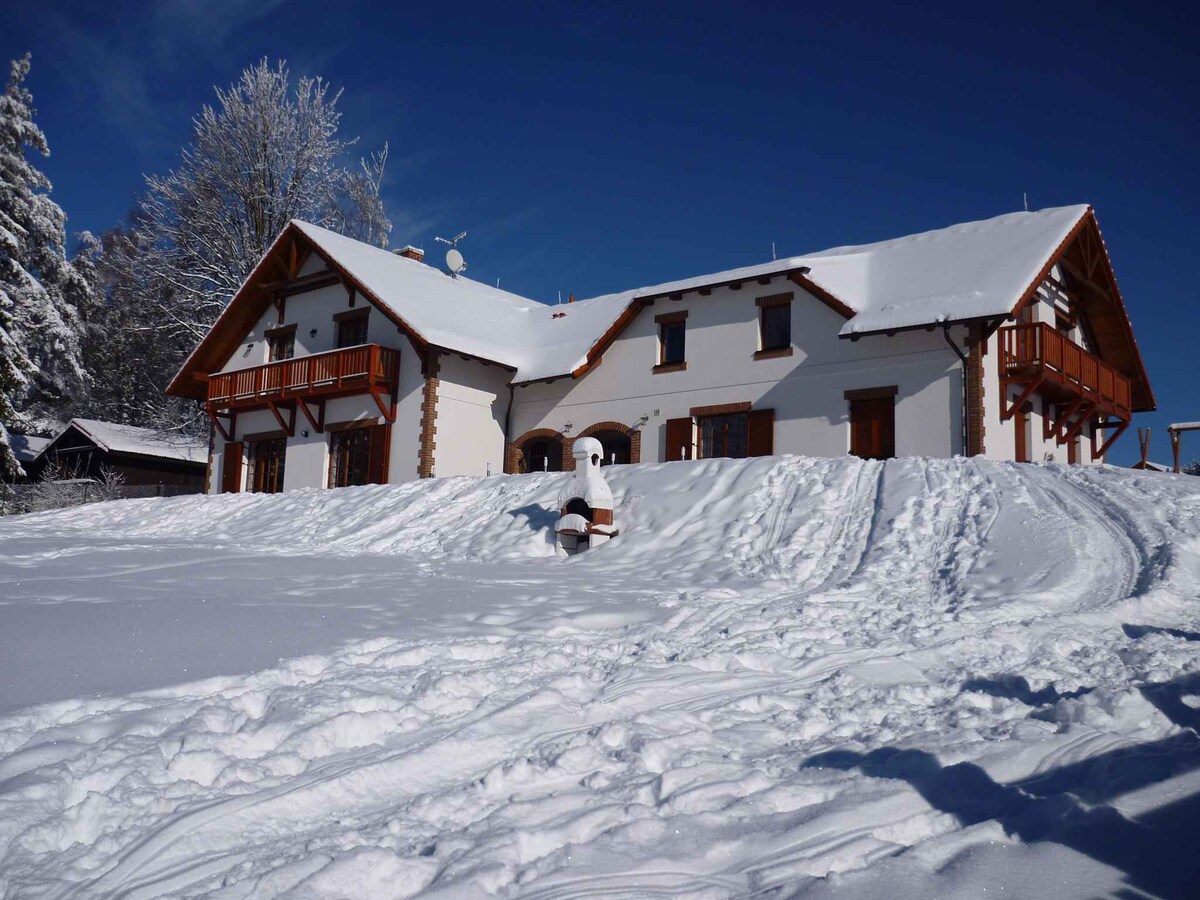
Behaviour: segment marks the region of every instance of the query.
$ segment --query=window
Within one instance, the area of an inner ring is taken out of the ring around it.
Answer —
[[[759,340],[760,346],[755,358],[768,358],[777,356],[790,355],[792,350],[791,335],[791,309],[792,293],[787,293],[758,298],[756,302],[760,310],[759,319],[760,331]]]
[[[659,356],[656,371],[674,371],[686,368],[686,325],[687,311],[661,315],[656,317],[659,331]]]
[[[370,484],[370,465],[372,428],[354,428],[333,433],[330,439],[331,457],[329,487],[339,487]]]
[[[269,350],[269,361],[274,362],[294,358],[296,326],[292,325],[286,328],[268,330],[266,334]]]
[[[703,459],[720,457],[731,458],[745,458],[748,454],[747,413],[736,413],[724,415],[705,416],[698,418],[700,434],[700,455]]]
[[[282,491],[287,438],[279,437],[248,441],[248,461],[249,465],[248,486],[250,491],[260,493],[278,493]]]
[[[751,409],[751,402],[740,402],[713,406],[693,407],[690,412],[697,424],[699,458],[739,458],[765,456],[773,454],[774,409]],[[684,454],[681,458],[690,458],[690,454]]]
[[[366,344],[368,337],[368,320],[369,308],[339,314],[334,317],[336,325],[336,345],[338,349]]]

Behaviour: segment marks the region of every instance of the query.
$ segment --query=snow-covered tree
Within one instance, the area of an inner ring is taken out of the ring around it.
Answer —
[[[91,301],[81,309],[85,322],[83,360],[93,382],[86,402],[75,409],[74,413],[119,423],[173,430],[196,419],[196,411],[186,402],[164,396],[162,390],[193,345],[182,334],[162,328],[158,305],[147,301],[167,288],[156,280],[145,263],[148,250],[147,242],[135,219],[125,226],[117,226],[98,237],[86,232],[79,236],[80,249],[74,263],[92,285]]]
[[[348,170],[341,163],[353,142],[338,138],[340,92],[333,94],[320,78],[299,77],[293,89],[285,62],[271,67],[264,58],[227,90],[217,89],[217,106],[205,106],[194,122],[193,143],[183,151],[179,167],[165,176],[150,177],[142,211],[154,252],[147,257],[156,275],[170,290],[159,295],[166,326],[185,333],[193,343],[203,335],[287,222],[296,217],[385,245],[390,228],[378,194],[387,150],[363,162],[361,173]]]
[[[0,341],[3,347],[0,365],[0,417],[6,427],[41,430],[52,427],[64,405],[86,392],[86,379],[80,356],[81,323],[76,306],[87,300],[88,284],[65,255],[65,214],[50,197],[50,180],[28,160],[27,151],[49,155],[47,139],[35,122],[31,95],[24,83],[30,69],[30,55],[12,63],[9,80],[0,100]],[[6,436],[0,431],[0,456],[4,465],[13,464]]]

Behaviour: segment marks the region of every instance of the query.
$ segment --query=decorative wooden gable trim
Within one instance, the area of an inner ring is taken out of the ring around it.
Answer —
[[[1156,409],[1156,402],[1101,231],[1093,209],[1089,206],[1084,214],[1052,254],[1012,308],[1011,317],[1017,319],[1024,308],[1034,302],[1040,287],[1048,281],[1063,293],[1079,299],[1081,321],[1095,354],[1131,380],[1133,411],[1150,411]],[[1054,268],[1060,265],[1065,272],[1067,284],[1052,277]]]
[[[289,223],[267,251],[225,309],[167,387],[167,395],[204,400],[207,376],[221,367],[266,310],[274,306],[282,312],[281,300],[292,286],[303,285],[304,291],[341,282],[346,285],[350,296],[362,295],[403,333],[421,354],[429,348],[428,341],[368,288],[325,252],[294,223]],[[314,253],[325,262],[327,270],[302,278],[296,276],[307,260]]]

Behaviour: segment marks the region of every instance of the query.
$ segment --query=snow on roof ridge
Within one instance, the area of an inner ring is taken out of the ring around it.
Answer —
[[[983,219],[969,221],[863,244],[845,245],[805,253],[795,258],[803,260],[811,260],[825,257],[840,256],[871,250],[877,250],[919,241],[929,241],[965,233],[983,226],[1027,218],[1043,218],[1068,211],[1076,211],[1076,218],[1083,216],[1091,208],[1089,204],[1074,204],[1037,210],[1019,210]]]
[[[197,462],[207,458],[208,448],[206,442],[181,435],[173,435],[144,427],[79,417],[71,419],[47,445],[56,441],[74,426],[106,452],[120,452]]]
[[[1061,242],[1091,207],[1087,203],[1032,211],[1019,211],[866,244],[850,245],[590,297],[568,304],[547,304],[413,260],[297,218],[290,221],[428,343],[513,367],[518,383],[567,375],[584,364],[593,346],[638,299],[809,267],[808,278],[856,313],[840,330],[843,335],[1007,314]]]

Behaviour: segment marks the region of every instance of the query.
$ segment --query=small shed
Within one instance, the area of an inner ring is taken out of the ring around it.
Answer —
[[[182,494],[203,492],[205,486],[208,452],[206,443],[195,438],[158,432],[152,429],[88,419],[75,418],[43,448],[26,468],[31,478],[38,478],[49,466],[58,466],[64,478],[101,478],[105,470],[120,476],[126,488],[155,488],[144,493]]]

